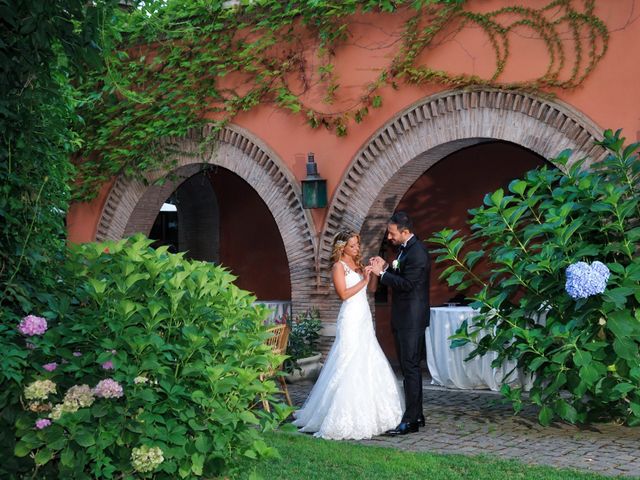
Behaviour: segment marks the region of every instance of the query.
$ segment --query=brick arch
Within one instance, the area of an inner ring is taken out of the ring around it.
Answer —
[[[139,232],[148,234],[162,203],[182,182],[199,172],[207,165],[214,165],[226,168],[243,178],[259,195],[268,207],[275,220],[284,244],[289,265],[294,313],[303,311],[311,306],[309,298],[311,293],[314,268],[315,237],[310,216],[302,207],[300,189],[293,176],[280,159],[261,142],[246,131],[236,126],[228,127],[215,134],[214,139],[205,149],[201,149],[202,139],[212,135],[210,126],[191,131],[184,137],[161,138],[161,143],[170,153],[177,165],[171,172],[160,170],[146,173],[145,181],[119,176],[108,196],[102,211],[96,234],[96,240],[117,239]],[[161,185],[153,185],[155,181],[163,177],[167,180]]]
[[[455,90],[433,95],[406,109],[377,131],[357,153],[344,174],[332,199],[318,246],[319,264],[327,264],[330,258],[332,238],[339,229],[344,228],[361,232],[364,253],[376,252],[388,219],[409,187],[432,165],[459,149],[487,141],[502,140],[522,146],[546,158],[552,158],[567,147],[577,152],[574,158],[589,157],[589,163],[604,156],[604,148],[594,145],[595,140],[601,138],[601,131],[594,123],[571,107],[556,100],[550,100],[528,93],[487,89],[469,91]],[[329,285],[328,272],[319,272],[318,284]]]

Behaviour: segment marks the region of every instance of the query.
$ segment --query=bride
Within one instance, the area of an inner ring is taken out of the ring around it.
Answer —
[[[393,372],[376,339],[366,291],[370,278],[374,289],[377,277],[371,275],[371,266],[364,267],[361,262],[359,234],[344,231],[338,233],[334,239],[332,258],[333,263],[332,274],[335,291],[343,301],[338,315],[335,341],[327,357],[326,362],[317,381],[302,408],[296,412],[294,424],[303,432],[313,432],[315,436],[327,439],[359,439],[370,438],[395,427],[401,421],[404,408],[404,401]]]

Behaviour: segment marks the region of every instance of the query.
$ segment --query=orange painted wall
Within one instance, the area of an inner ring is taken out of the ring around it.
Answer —
[[[239,115],[234,122],[252,132],[283,160],[299,180],[305,177],[304,161],[307,151],[315,152],[321,176],[327,178],[330,198],[347,167],[368,138],[397,114],[416,102],[443,89],[439,86],[413,86],[401,84],[400,90],[382,89],[383,106],[375,110],[360,124],[350,124],[349,134],[344,138],[322,129],[313,130],[305,124],[304,117],[267,105]],[[635,141],[640,131],[640,90],[638,86],[640,63],[636,61],[640,48],[640,21],[635,0],[597,0],[596,12],[605,22],[610,33],[609,51],[581,87],[573,90],[552,92],[561,100],[587,116],[601,128],[623,128],[627,137]],[[364,90],[366,83],[376,76],[379,68],[386,63],[397,47],[398,33],[402,18],[400,14],[368,14],[356,19],[351,26],[352,34],[347,44],[337,49],[335,61],[341,92],[333,108],[339,109]],[[486,75],[492,71],[495,62],[494,52],[482,30],[478,28],[467,28],[453,38],[446,37],[425,55],[430,65],[451,71]],[[506,70],[500,79],[505,82],[530,79],[539,75],[547,61],[541,41],[530,37],[530,33],[523,29],[511,36],[511,53]],[[74,242],[91,241],[94,237],[99,215],[108,190],[104,189],[92,205],[74,205],[68,217],[69,239]],[[468,7],[480,11],[488,11],[520,3],[513,0],[469,0]],[[327,210],[312,211],[316,232],[322,229]],[[549,0],[527,0],[526,6],[542,7]],[[318,103],[319,91],[310,91],[307,100]],[[313,63],[315,58],[310,48],[308,58]]]

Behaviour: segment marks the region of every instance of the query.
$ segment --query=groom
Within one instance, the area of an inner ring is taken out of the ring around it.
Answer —
[[[406,403],[406,408],[400,424],[394,429],[387,431],[388,435],[402,435],[418,431],[420,426],[426,425],[422,409],[423,398],[422,389],[422,376],[420,363],[423,358],[425,343],[425,330],[429,323],[429,292],[430,258],[425,245],[415,237],[411,220],[405,212],[395,212],[388,222],[387,238],[394,245],[399,247],[399,253],[396,261],[389,268],[381,257],[371,258],[372,272],[379,276],[379,282],[391,288],[393,293],[392,304],[392,328],[401,369],[404,379],[403,383]]]

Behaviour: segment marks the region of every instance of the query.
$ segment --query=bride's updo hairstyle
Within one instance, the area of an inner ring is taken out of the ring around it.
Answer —
[[[333,242],[333,246],[331,258],[332,265],[340,260],[344,249],[348,241],[352,238],[356,237],[358,242],[360,245],[360,238],[359,234],[349,230],[344,230],[337,233],[334,237]],[[356,264],[360,269],[364,267],[361,261],[361,254],[359,253],[357,257],[354,259]]]

